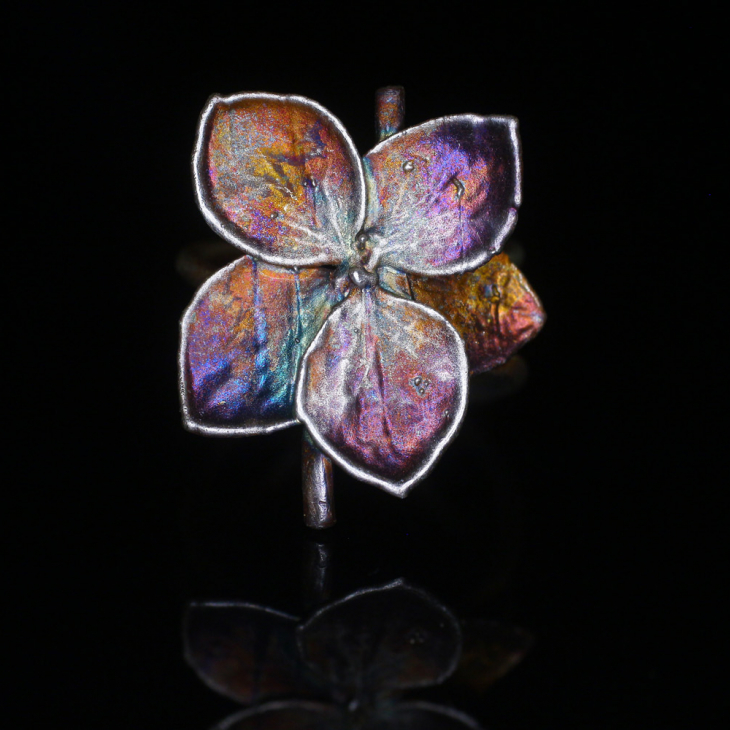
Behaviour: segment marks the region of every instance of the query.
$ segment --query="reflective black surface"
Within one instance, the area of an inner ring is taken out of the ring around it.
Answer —
[[[14,373],[7,382],[9,436],[7,603],[20,614],[5,627],[22,644],[7,689],[21,703],[26,727],[205,729],[243,708],[205,685],[185,661],[182,621],[189,602],[227,601],[267,607],[305,622],[319,609],[356,592],[402,580],[446,608],[464,635],[458,668],[439,684],[398,694],[398,701],[452,707],[489,729],[716,727],[723,683],[713,666],[724,656],[721,547],[725,533],[722,394],[725,281],[721,138],[720,24],[698,9],[648,18],[590,7],[572,18],[550,9],[483,8],[489,22],[477,23],[470,5],[446,7],[433,17],[358,7],[358,22],[343,27],[344,12],[232,6],[197,8],[195,14],[116,7],[37,9],[9,33],[12,135],[6,138],[9,183],[7,250],[22,257],[7,266],[12,335],[5,353]],[[373,145],[374,91],[393,82],[406,88],[406,126],[449,113],[505,113],[519,117],[524,148],[524,201],[514,236],[526,251],[521,267],[546,306],[546,329],[523,352],[528,373],[521,390],[502,400],[474,397],[462,430],[430,477],[403,502],[336,472],[338,526],[314,538],[301,524],[299,430],[246,439],[216,440],[184,433],[178,413],[176,359],[179,317],[193,293],[174,268],[180,248],[211,235],[193,199],[189,157],[199,112],[210,94],[252,90],[299,93],[317,100],[341,119],[363,153]],[[516,627],[530,636],[529,651],[497,681],[488,681],[504,658],[489,637],[499,627]],[[330,690],[298,701],[343,704]],[[417,706],[405,727],[428,727]]]

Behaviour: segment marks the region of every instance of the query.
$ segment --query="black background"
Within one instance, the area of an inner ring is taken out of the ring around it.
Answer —
[[[21,336],[9,354],[16,374],[5,389],[15,428],[7,492],[20,498],[7,533],[10,603],[20,606],[23,669],[16,671],[28,727],[39,727],[41,712],[79,727],[203,729],[235,708],[199,683],[180,658],[179,620],[189,597],[242,598],[298,612],[303,557],[312,538],[300,524],[298,431],[237,440],[208,439],[182,430],[176,383],[177,320],[193,293],[174,271],[181,246],[210,236],[193,198],[189,162],[198,116],[210,94],[255,90],[300,94],[316,100],[340,118],[363,154],[373,143],[373,93],[378,86],[400,83],[406,87],[407,126],[452,113],[510,114],[519,117],[524,159],[524,199],[515,235],[527,252],[523,269],[549,313],[544,331],[524,351],[531,373],[522,392],[489,406],[472,405],[461,433],[427,481],[402,502],[336,472],[339,525],[325,537],[333,557],[333,595],[402,576],[438,595],[460,615],[498,617],[527,627],[537,639],[525,662],[481,700],[464,705],[490,728],[624,728],[717,726],[714,660],[722,657],[719,588],[725,580],[719,554],[726,480],[716,467],[724,410],[717,381],[722,362],[712,349],[721,336],[724,231],[717,224],[726,199],[719,186],[723,42],[717,17],[699,7],[643,18],[636,10],[528,11],[447,2],[434,11],[356,6],[333,9],[209,3],[192,15],[123,6],[32,8],[23,22],[6,30],[14,132],[5,139],[12,191],[8,250],[21,256],[5,270],[12,297],[10,320]]]

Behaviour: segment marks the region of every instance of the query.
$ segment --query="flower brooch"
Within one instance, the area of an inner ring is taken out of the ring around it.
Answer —
[[[403,119],[403,88],[387,87],[376,94],[379,143],[362,160],[341,123],[323,107],[303,97],[253,93],[211,98],[202,114],[192,163],[198,204],[213,230],[246,254],[206,281],[182,318],[180,378],[184,423],[189,430],[218,435],[262,434],[301,422],[305,428],[303,460],[306,523],[317,528],[333,524],[331,459],[358,478],[401,497],[428,472],[459,428],[467,404],[468,375],[486,371],[504,362],[540,329],[545,318],[541,304],[518,270],[500,250],[515,224],[521,193],[520,151],[514,117],[463,115],[443,117],[397,133]]]

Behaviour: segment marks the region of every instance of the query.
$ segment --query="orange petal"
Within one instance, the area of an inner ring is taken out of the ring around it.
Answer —
[[[256,93],[223,98],[213,97],[203,113],[194,158],[195,185],[200,207],[212,228],[220,235],[252,255],[282,266],[308,266],[338,263],[355,254],[352,244],[364,217],[365,194],[361,160],[341,123],[326,110],[306,98]]]
[[[437,310],[456,328],[465,343],[471,374],[485,372],[505,362],[521,347],[539,332],[545,322],[545,313],[540,301],[518,268],[512,264],[506,254],[499,254],[475,271],[450,276],[428,277],[409,275],[414,300]]]

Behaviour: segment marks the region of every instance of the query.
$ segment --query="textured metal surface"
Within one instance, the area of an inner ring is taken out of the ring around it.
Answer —
[[[499,254],[477,270],[462,274],[439,277],[408,276],[414,300],[438,310],[454,326],[465,342],[471,374],[485,372],[503,363],[539,332],[545,322],[545,313],[539,299],[517,267],[512,264],[506,254]]]
[[[413,299],[413,295],[410,286],[409,275],[397,269],[385,266],[378,267],[379,284],[386,290],[398,296],[409,299]]]
[[[468,383],[468,366],[463,343],[453,327],[438,313],[422,305],[396,297],[379,287],[372,289],[355,289],[343,303],[335,309],[313,341],[302,362],[296,397],[297,414],[324,452],[357,477],[375,484],[396,495],[404,496],[412,485],[425,475],[455,433],[464,414]]]
[[[317,104],[301,97],[256,93],[221,98],[213,96],[202,114],[193,162],[195,183],[199,206],[215,231],[247,252],[271,263],[292,266],[307,266],[337,263],[355,254],[350,245],[362,222],[365,202],[361,160],[352,142],[339,121]]]
[[[437,119],[399,133],[385,140],[368,153],[364,160],[368,195],[368,209],[364,229],[372,241],[369,268],[384,263],[402,270],[426,275],[456,273],[476,268],[498,252],[514,226],[521,197],[520,152],[516,120],[510,117],[462,115]]]
[[[202,115],[193,161],[196,194],[205,217],[217,234],[251,254],[225,268],[205,284],[183,317],[180,362],[184,422],[189,429],[225,435],[267,432],[303,420],[318,448],[354,475],[401,497],[431,468],[456,431],[464,414],[469,370],[476,373],[498,365],[538,331],[545,316],[538,299],[516,269],[503,257],[468,275],[497,253],[514,225],[521,194],[520,153],[516,120],[510,117],[452,116],[394,133],[403,121],[403,89],[389,86],[376,94],[379,143],[362,162],[341,123],[320,105],[302,97],[257,93],[211,98]],[[312,522],[330,521],[327,461],[305,452],[304,483]]]
[[[302,440],[302,472],[304,521],[307,527],[321,529],[333,526],[336,522],[334,503],[333,470],[331,460],[322,453],[313,442],[306,431]]]
[[[294,385],[301,357],[340,296],[334,284],[334,271],[322,268],[295,270],[271,266],[245,256],[222,270],[202,287],[183,317],[180,358],[181,392],[185,425],[188,429],[223,435],[259,433],[285,427],[296,422],[293,410]]]
[[[402,126],[405,115],[405,95],[403,86],[390,86],[376,90],[376,130],[379,142],[383,140],[397,132]]]

